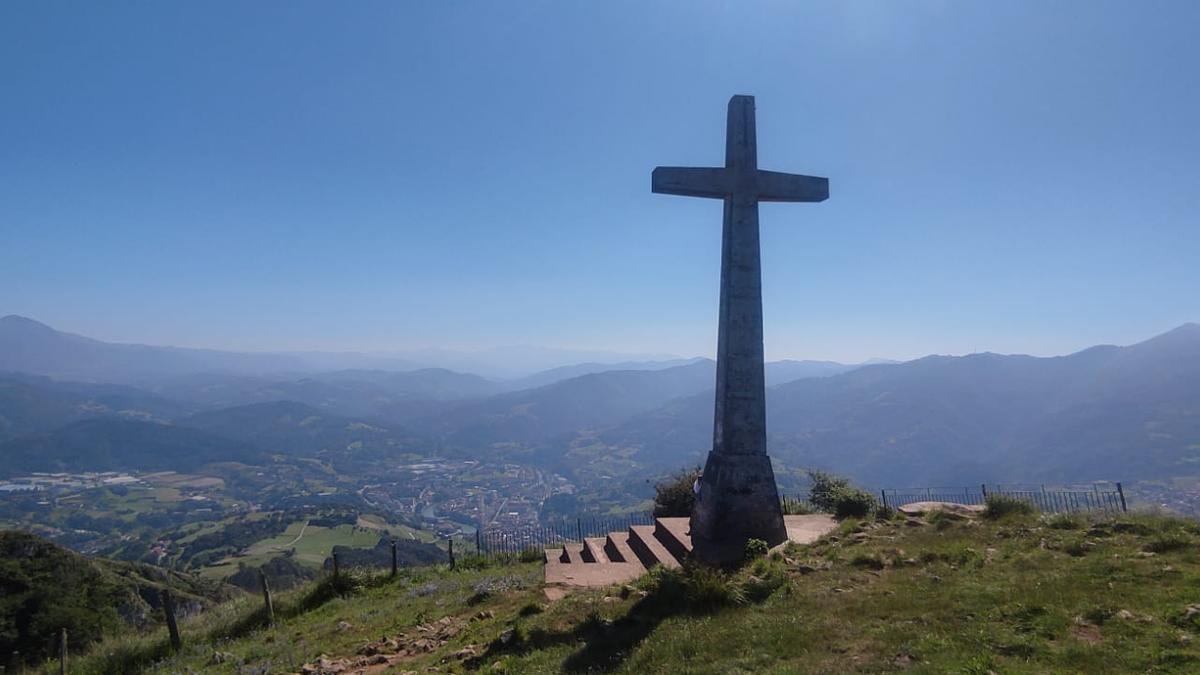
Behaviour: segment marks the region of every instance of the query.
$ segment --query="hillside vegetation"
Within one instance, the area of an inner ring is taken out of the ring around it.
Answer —
[[[466,559],[455,572],[443,566],[406,570],[395,580],[382,575],[329,578],[279,598],[276,625],[265,627],[256,599],[248,597],[184,623],[185,649],[168,656],[161,633],[110,640],[73,666],[75,673],[146,670],[152,672],[405,672],[437,667],[443,672],[811,672],[1016,673],[1031,672],[1195,672],[1200,666],[1200,530],[1194,522],[1156,516],[1091,519],[1080,516],[1041,517],[1016,511],[1000,518],[973,520],[938,513],[925,519],[846,520],[837,532],[809,547],[790,546],[728,575],[697,568],[653,572],[632,586],[579,591],[549,603],[541,586],[541,566],[537,562],[487,566]]]
[[[169,587],[175,595],[178,611],[183,614],[194,613],[235,596],[235,590],[223,584],[205,582],[193,576],[152,566],[85,557],[28,534],[16,532],[0,532],[0,653],[6,657],[19,649],[25,658],[39,658],[55,652],[59,629],[66,627],[72,644],[80,648],[107,634],[156,626],[162,619],[160,591]]]

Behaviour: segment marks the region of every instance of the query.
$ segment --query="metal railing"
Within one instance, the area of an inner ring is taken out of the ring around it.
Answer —
[[[929,501],[952,502],[971,505],[984,505],[989,495],[1001,495],[1027,501],[1041,511],[1048,513],[1079,512],[1088,511],[1127,512],[1127,505],[1122,486],[1118,481],[1110,487],[1097,484],[1089,487],[1054,486],[1031,486],[981,485],[977,487],[940,487],[885,489],[880,492],[882,504],[886,507],[894,508],[917,502]]]
[[[605,517],[582,517],[547,525],[525,526],[510,528],[497,527],[492,529],[482,529],[476,531],[476,545],[479,553],[489,557],[508,554],[519,554],[525,551],[539,551],[561,545],[567,542],[582,542],[584,538],[605,536],[612,532],[623,531],[634,525],[653,525],[654,519],[651,513],[633,513],[619,516]]]

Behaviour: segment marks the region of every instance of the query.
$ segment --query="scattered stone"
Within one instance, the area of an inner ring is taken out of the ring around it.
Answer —
[[[813,573],[817,571],[817,568],[807,564],[802,564],[797,566],[797,570],[800,574],[805,575]]]
[[[237,657],[233,654],[228,652],[215,651],[212,655],[211,662],[212,665],[218,665],[235,662]]]
[[[607,595],[602,597],[602,602],[607,603],[611,603],[618,602],[620,599],[616,597]]]
[[[349,660],[345,659],[332,659],[326,655],[321,654],[315,662],[302,666],[300,672],[304,675],[335,675],[346,672],[351,666]]]
[[[337,623],[336,627],[338,631],[343,632],[353,629],[353,625],[343,619]]]
[[[630,585],[627,584],[622,586],[619,594],[621,598],[625,599],[636,593],[636,589]]]
[[[515,630],[510,628],[500,633],[496,640],[499,645],[505,646],[512,642],[516,635]]]
[[[457,660],[463,660],[475,657],[477,654],[475,647],[470,644],[454,653],[453,658]]]
[[[1157,554],[1153,552],[1147,551],[1141,551],[1137,553],[1138,557],[1145,558],[1151,558],[1156,556]]]
[[[1122,609],[1115,613],[1114,617],[1121,620],[1126,620],[1126,621],[1134,619],[1134,614],[1128,610]]]
[[[1074,637],[1090,645],[1099,644],[1102,640],[1100,628],[1092,624],[1085,623],[1072,626],[1071,632]]]
[[[478,621],[491,619],[495,617],[494,611],[490,610],[482,610],[471,619],[477,621]]]

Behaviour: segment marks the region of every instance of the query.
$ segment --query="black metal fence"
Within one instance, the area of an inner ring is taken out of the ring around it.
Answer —
[[[988,485],[984,484],[977,487],[941,487],[886,489],[881,491],[882,505],[894,508],[917,502],[928,501],[952,502],[971,505],[985,505],[988,495],[1002,495],[1027,501],[1043,512],[1050,513],[1093,511],[1110,512],[1127,512],[1127,506],[1121,483],[1117,482],[1112,487],[1097,485],[1086,487],[1065,487]]]
[[[633,525],[653,525],[654,519],[651,513],[633,513],[620,516],[606,517],[587,517],[546,525],[477,530],[476,545],[480,554],[490,556],[519,553],[529,550],[539,551],[561,545],[566,542],[582,542],[584,538],[605,536],[611,532],[626,530]]]

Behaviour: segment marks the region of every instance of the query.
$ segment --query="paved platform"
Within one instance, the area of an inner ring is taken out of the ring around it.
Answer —
[[[554,587],[595,587],[626,583],[641,576],[650,568],[659,565],[669,568],[678,568],[692,550],[688,518],[657,518],[654,525],[634,526],[627,531],[610,533],[607,537],[588,538],[582,543],[575,542],[545,551],[545,582]],[[836,521],[829,515],[796,515],[784,517],[789,541],[799,544],[812,543],[837,527]]]

